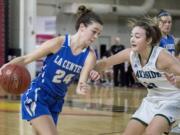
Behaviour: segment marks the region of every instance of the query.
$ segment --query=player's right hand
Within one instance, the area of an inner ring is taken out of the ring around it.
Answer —
[[[90,90],[90,86],[86,83],[84,82],[80,82],[78,85],[77,89],[76,90],[77,93],[82,95],[86,95]]]
[[[99,80],[100,79],[100,75],[97,71],[93,70],[91,70],[90,73],[90,78],[95,81]]]

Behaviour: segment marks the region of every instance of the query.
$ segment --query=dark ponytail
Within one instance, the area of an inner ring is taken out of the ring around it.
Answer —
[[[77,19],[75,27],[76,31],[78,30],[81,23],[83,23],[86,27],[93,22],[96,22],[102,25],[103,25],[103,23],[99,16],[96,14],[91,10],[86,8],[86,6],[82,5],[78,7],[77,14]]]
[[[162,34],[160,28],[157,26],[152,26],[153,30],[154,29],[152,33],[152,44],[157,44],[160,40],[162,36]]]

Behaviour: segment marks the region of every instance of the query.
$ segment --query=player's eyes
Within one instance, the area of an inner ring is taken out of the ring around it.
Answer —
[[[93,35],[94,34],[98,33],[96,31],[92,31]]]
[[[162,20],[160,21],[164,24],[167,23],[171,24],[169,23],[172,23],[172,21],[168,21]]]

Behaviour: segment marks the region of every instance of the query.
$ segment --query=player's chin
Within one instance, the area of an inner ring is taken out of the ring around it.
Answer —
[[[171,33],[170,32],[169,28],[168,30],[167,28],[164,33],[167,34]]]
[[[94,41],[88,41],[86,45],[86,46],[90,46],[93,42]]]
[[[82,92],[78,94],[82,95],[86,95],[86,93],[84,92]]]

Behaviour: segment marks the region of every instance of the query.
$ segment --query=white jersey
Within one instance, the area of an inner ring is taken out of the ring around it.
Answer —
[[[157,57],[158,59],[159,54],[163,49],[163,48],[156,46],[155,46],[152,51],[151,53],[148,61],[147,64],[142,67],[138,53],[137,53],[133,51],[130,54],[130,60],[132,68],[138,80],[148,89],[148,93],[147,98],[159,100],[167,100],[172,99],[176,100],[176,99],[180,100],[180,89],[178,88],[177,88],[171,84],[169,82],[166,78],[164,74],[164,72],[159,71],[156,67]],[[165,59],[164,62],[166,62]]]

